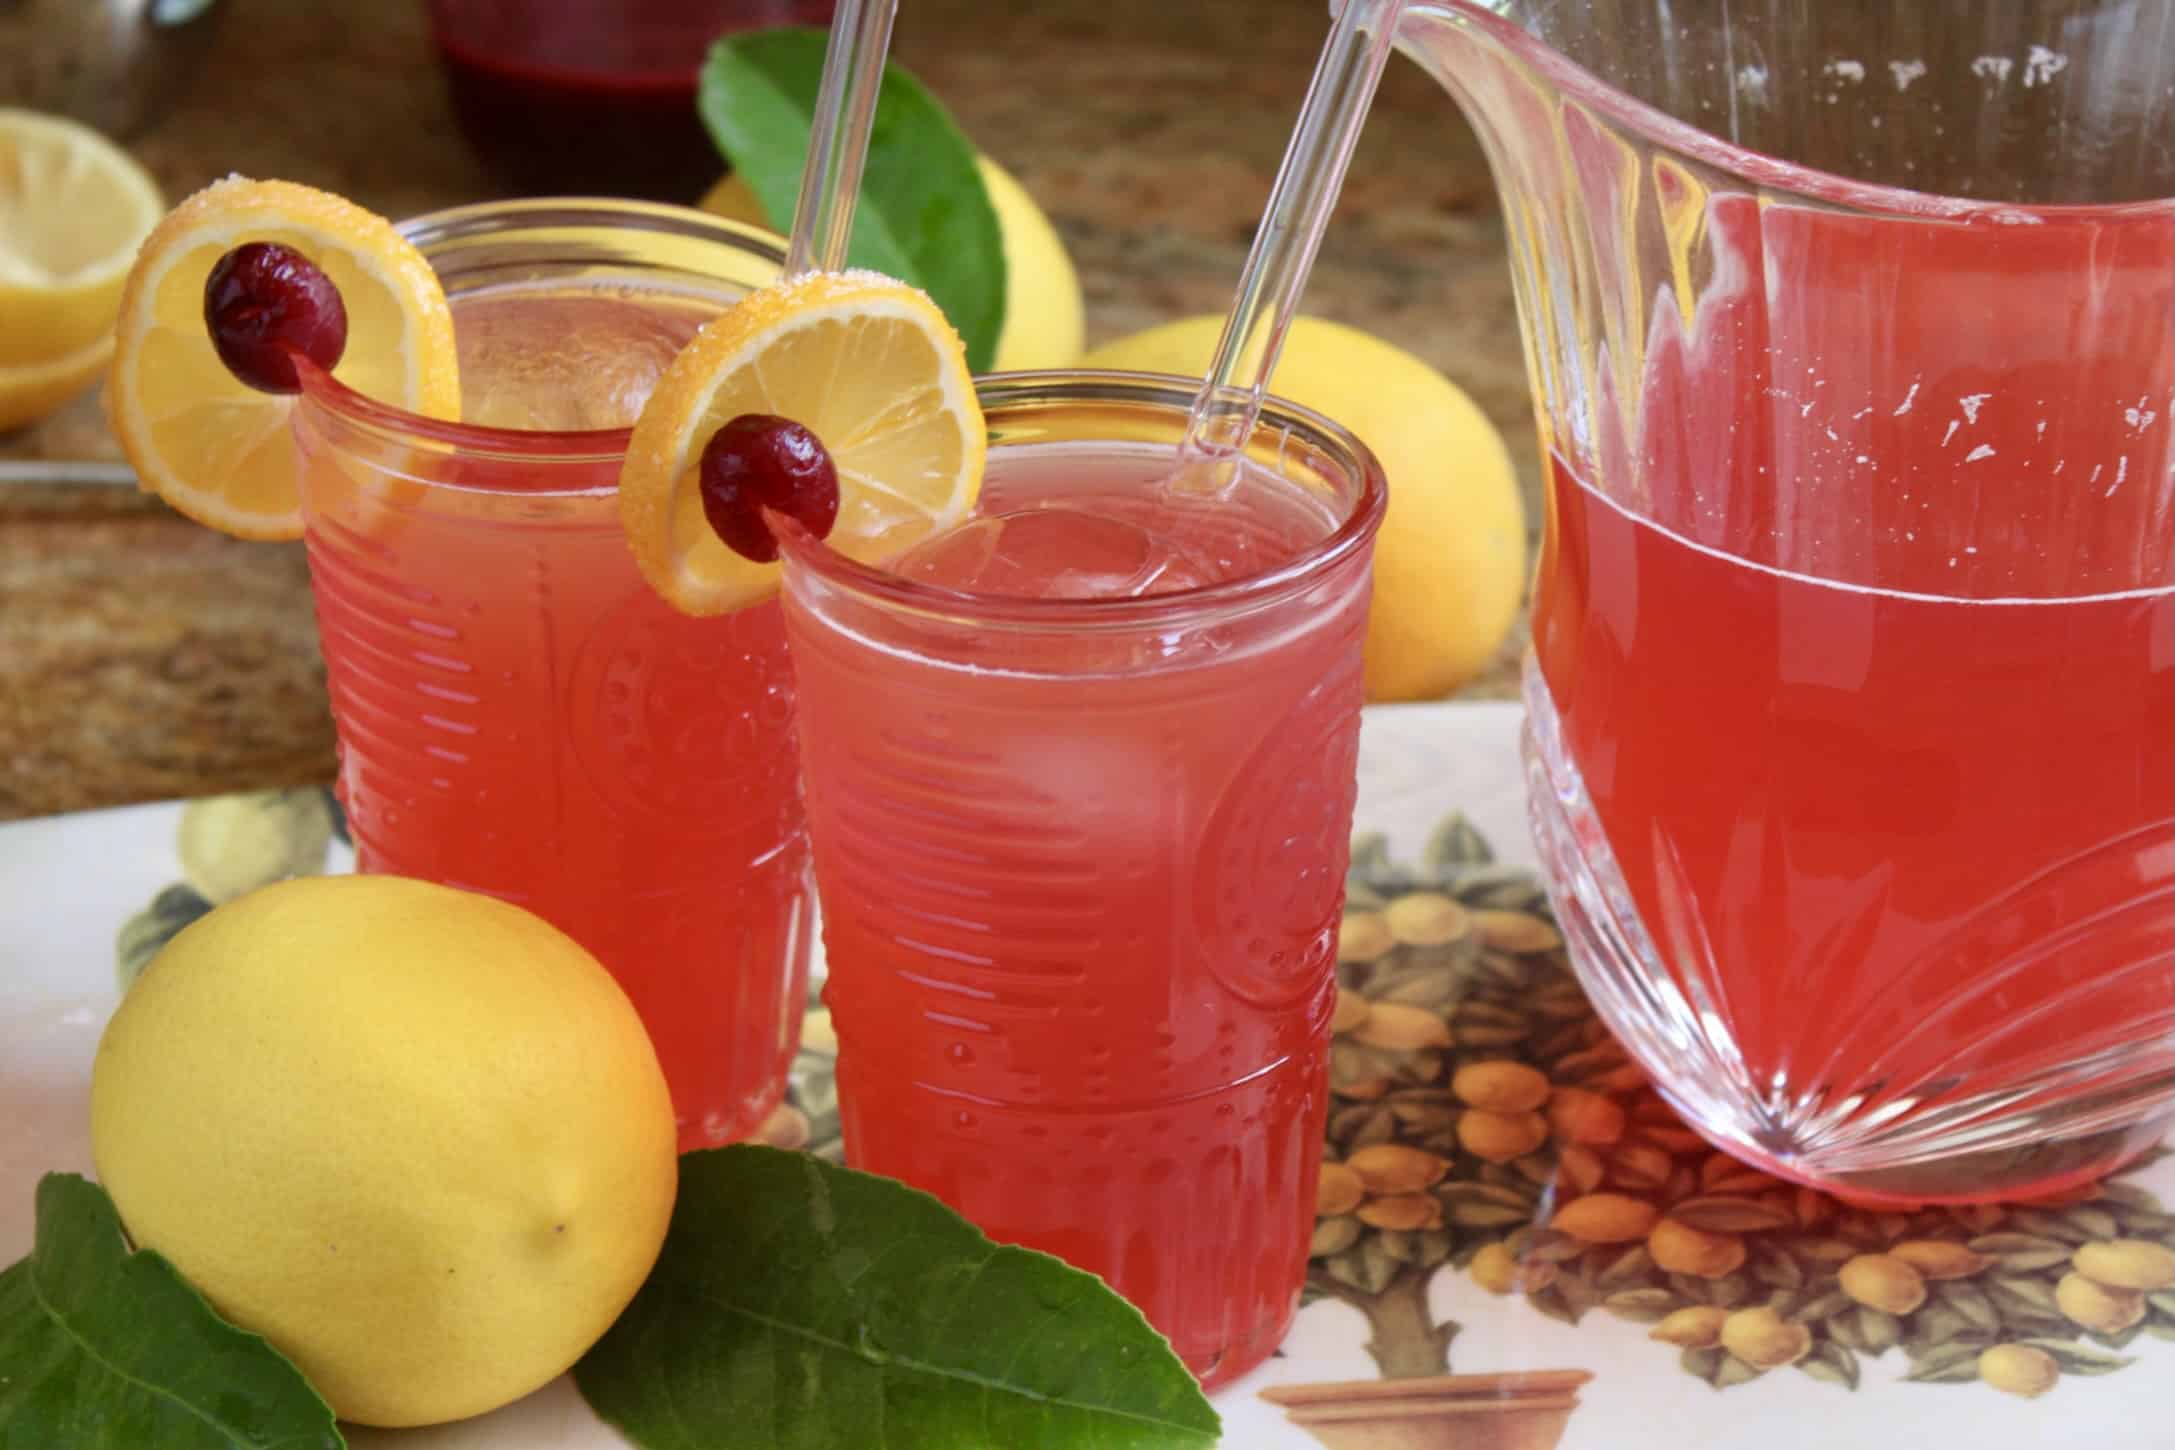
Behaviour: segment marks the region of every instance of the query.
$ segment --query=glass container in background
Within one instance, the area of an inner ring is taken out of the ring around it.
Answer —
[[[725,34],[784,25],[828,26],[834,7],[832,0],[430,0],[431,23],[460,127],[489,167],[510,187],[531,194],[596,194],[692,203],[727,169],[696,114],[695,98],[700,67],[711,44]]]
[[[297,413],[306,547],[340,753],[338,782],[362,870],[404,874],[489,893],[537,912],[592,950],[626,990],[651,1034],[672,1093],[684,1149],[748,1136],[780,1102],[804,1007],[813,913],[796,779],[791,676],[776,602],[705,620],[679,614],[641,579],[619,523],[615,488],[631,422],[660,372],[696,327],[738,296],[777,277],[785,244],[766,233],[674,207],[558,200],[476,206],[423,216],[402,228],[437,269],[453,309],[468,423],[436,422],[379,404],[311,371]]]
[[[840,1044],[838,1084],[848,1162],[934,1192],[998,1239],[1049,1251],[1102,1276],[1137,1305],[1209,1385],[1240,1375],[1273,1351],[1296,1311],[1312,1227],[1325,1109],[1335,953],[1353,808],[1372,541],[1385,504],[1380,469],[1356,438],[1316,416],[1272,400],[1250,440],[1247,475],[1227,496],[1174,494],[1163,487],[1198,384],[1146,375],[1023,373],[979,380],[992,441],[976,521],[918,547],[885,571],[854,564],[802,536],[786,540],[785,611],[798,687],[810,835],[824,906],[826,989]]]

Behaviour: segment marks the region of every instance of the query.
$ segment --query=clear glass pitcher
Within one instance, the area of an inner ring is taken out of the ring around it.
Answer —
[[[2094,1178],[2167,1131],[2175,1106],[2175,8],[2159,0],[1808,4],[1799,0],[1425,0],[1407,7],[1398,42],[1457,98],[1483,140],[1502,198],[1550,494],[1526,687],[1535,832],[1586,988],[1666,1096],[1713,1141],[1773,1172],[1859,1197],[1905,1200],[2012,1197]]]

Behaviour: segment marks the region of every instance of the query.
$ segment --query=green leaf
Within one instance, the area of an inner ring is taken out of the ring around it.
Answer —
[[[942,105],[900,65],[887,62],[874,120],[849,254],[850,263],[905,280],[927,291],[963,337],[970,368],[980,372],[991,367],[1003,322],[1006,270],[1001,231],[971,144]],[[712,46],[700,79],[698,109],[717,147],[748,183],[777,231],[791,227],[828,40],[825,30],[778,28],[729,35]]]
[[[173,28],[198,20],[217,0],[153,0],[148,17],[154,27]]]
[[[344,1446],[331,1411],[290,1362],[262,1339],[222,1321],[166,1260],[152,1251],[129,1252],[117,1214],[103,1189],[74,1174],[48,1174],[37,1187],[35,1244],[29,1257],[0,1273],[0,1445],[68,1446],[73,1450],[156,1446],[163,1450],[300,1450]]]
[[[627,1311],[575,1369],[576,1382],[597,1413],[647,1450],[906,1450],[916,1447],[1065,1450],[1196,1450],[1217,1440],[1219,1419],[1185,1368],[1138,1312],[1097,1279],[1042,1253],[994,1244],[937,1199],[892,1181],[773,1148],[741,1145],[683,1155],[678,1200],[659,1262]]]
[[[1755,1381],[1762,1376],[1763,1371],[1732,1354],[1725,1354],[1717,1366],[1709,1382],[1717,1390],[1725,1390]]]
[[[1860,1376],[1857,1358],[1850,1349],[1835,1341],[1819,1341],[1807,1357],[1798,1361],[1796,1367],[1802,1372],[1818,1380],[1853,1390],[1859,1388]]]
[[[212,910],[212,903],[187,883],[176,883],[160,891],[150,905],[125,922],[116,939],[116,984],[125,993],[164,946],[185,927]]]
[[[1425,868],[1440,875],[1457,868],[1490,865],[1496,860],[1492,848],[1486,839],[1461,812],[1454,812],[1439,823],[1423,848],[1421,859]]]
[[[1601,1301],[1602,1307],[1622,1318],[1640,1323],[1656,1323],[1682,1304],[1677,1296],[1667,1289],[1654,1287],[1619,1290],[1609,1294]]]
[[[1930,1348],[1925,1352],[1914,1356],[1911,1370],[1902,1377],[1908,1381],[1922,1383],[1970,1383],[1979,1380],[1978,1359],[1983,1347],[1977,1344],[1949,1344]]]
[[[2042,1350],[2051,1355],[2065,1374],[2092,1375],[2111,1373],[2134,1362],[2133,1358],[2107,1352],[2059,1338],[2035,1337],[2016,1341]]]

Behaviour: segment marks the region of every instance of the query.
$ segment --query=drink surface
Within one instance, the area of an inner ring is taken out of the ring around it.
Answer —
[[[1356,570],[1248,624],[963,632],[940,664],[866,619],[818,621],[789,588],[788,623],[802,698],[811,833],[826,894],[827,994],[839,1029],[842,1108],[850,1161],[934,1191],[999,1239],[1045,1249],[1109,1278],[1211,1384],[1241,1372],[1271,1351],[1294,1312],[1313,1217],[1333,963],[1354,786],[1365,575]],[[994,449],[979,518],[897,562],[897,571],[926,582],[1039,597],[1123,598],[1286,561],[1330,531],[1330,511],[1279,478],[1256,473],[1227,498],[1174,499],[1151,491],[1169,453],[1045,446]]]
[[[1090,455],[1063,447],[1044,447],[1007,463],[987,479],[973,518],[916,546],[888,567],[902,578],[941,587],[1004,597],[1069,599],[1140,598],[1225,582],[1273,568],[1333,531],[1336,519],[1322,500],[1250,464],[1227,493],[1182,493],[1159,486],[1170,462],[1166,450],[1107,448]]]
[[[617,521],[613,460],[582,468],[360,454],[311,442],[305,494],[313,585],[342,750],[341,779],[361,866],[485,890],[535,910],[591,949],[626,988],[656,1043],[688,1147],[746,1135],[776,1104],[797,1031],[811,924],[794,770],[790,676],[776,603],[713,620],[679,615],[638,576]],[[454,299],[469,416],[502,426],[599,428],[629,423],[663,364],[709,312],[665,293],[496,290]],[[403,468],[418,468],[436,487],[403,483]]]

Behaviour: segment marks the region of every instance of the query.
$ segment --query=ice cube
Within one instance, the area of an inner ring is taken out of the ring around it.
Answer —
[[[891,565],[900,577],[937,586],[1004,597],[1083,599],[1138,597],[1200,586],[1209,577],[1182,549],[1133,523],[1071,508],[1044,507],[979,518],[922,543]]]
[[[704,319],[685,304],[661,298],[637,300],[637,294],[602,292],[585,294],[489,293],[456,303],[455,318],[463,394],[463,421],[506,429],[572,431],[631,427],[666,366]]]

